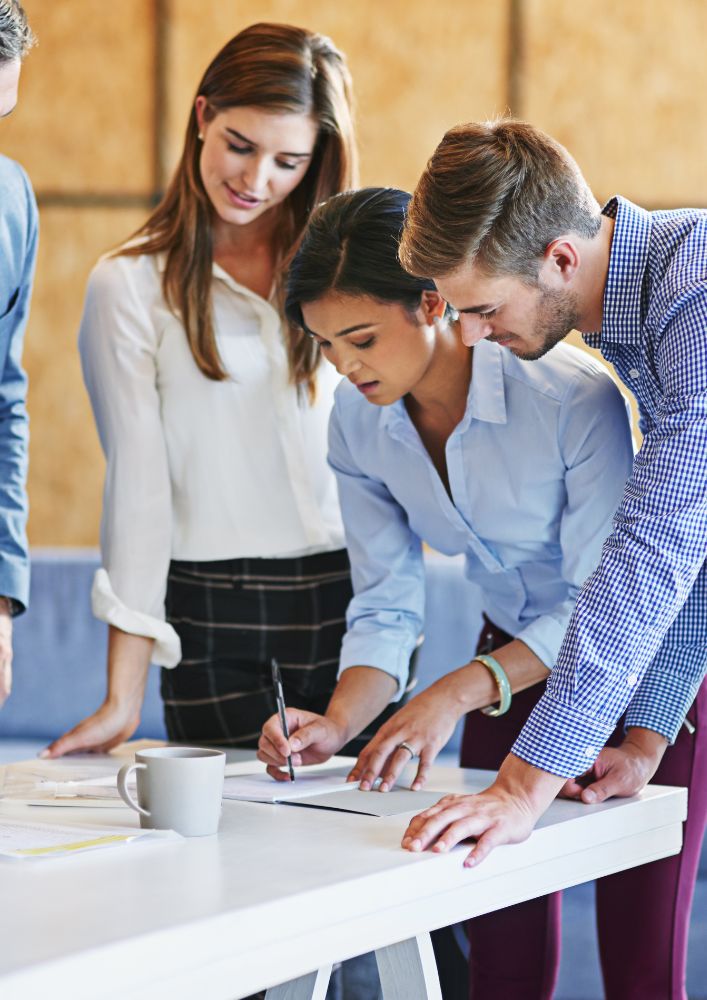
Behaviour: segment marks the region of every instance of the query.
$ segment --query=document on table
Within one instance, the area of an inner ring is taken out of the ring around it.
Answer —
[[[74,754],[55,760],[31,760],[9,765],[0,770],[0,797],[36,805],[66,807],[99,807],[126,808],[117,791],[117,774],[121,766],[135,757],[128,752],[133,747],[135,752],[164,744],[154,740],[142,740],[120,746],[121,753],[114,752],[108,755]],[[226,774],[239,772],[244,769],[252,771],[257,762],[226,763]],[[133,772],[130,784],[134,790],[136,778]]]
[[[348,764],[342,767],[333,768],[323,771],[298,770],[295,781],[279,782],[270,777],[265,771],[225,777],[223,797],[229,799],[272,803],[293,801],[304,797],[317,796],[332,792],[349,792],[358,788],[358,782],[347,782],[346,778],[353,766]]]
[[[27,805],[87,808],[105,807],[127,809],[117,790],[117,772],[126,760],[111,755],[78,754],[56,760],[33,760],[7,766],[4,770],[4,786],[0,786],[0,797],[23,802]],[[238,782],[246,779],[240,794],[226,794],[226,798],[238,798],[256,801],[280,801],[271,795],[273,789],[291,788],[289,784],[279,785],[265,773],[265,765],[252,759],[225,763],[226,791],[229,791],[229,777],[238,776]],[[297,776],[295,796],[317,793],[317,785],[321,784],[321,791],[354,787],[346,783],[345,778],[357,759],[341,756],[335,756],[321,764],[309,766]],[[335,775],[337,780],[321,782],[324,775]],[[135,772],[131,776],[131,788],[135,788]],[[233,791],[237,793],[239,789],[233,785]]]
[[[289,804],[295,806],[305,806],[371,815],[380,817],[420,811],[436,803],[444,795],[445,791],[413,791],[408,788],[396,788],[388,792],[360,791],[358,782],[347,782],[346,777],[350,772],[352,764],[313,773],[307,768],[297,769],[295,781],[277,782],[264,772],[226,777],[224,784],[224,798],[257,802]]]
[[[4,769],[4,783],[1,790],[4,798],[26,801],[36,801],[42,804],[58,804],[77,799],[105,799],[120,803],[117,790],[117,772],[126,760],[87,754],[79,754],[55,760],[31,760],[9,765]]]
[[[291,801],[287,804],[350,812],[379,817],[386,817],[409,813],[417,813],[437,803],[446,793],[442,791],[414,791],[408,788],[395,788],[388,792],[368,791],[361,791],[354,785],[354,794],[334,791],[321,797],[307,796]]]
[[[172,831],[144,830],[129,828],[30,822],[5,816],[0,818],[0,859],[25,860],[31,858],[46,858],[127,844],[140,838],[182,839]]]

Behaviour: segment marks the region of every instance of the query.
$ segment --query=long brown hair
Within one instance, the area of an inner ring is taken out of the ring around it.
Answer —
[[[320,128],[312,159],[304,178],[284,202],[274,258],[279,269],[278,300],[282,305],[284,270],[315,204],[357,183],[357,163],[352,116],[352,86],[345,59],[328,38],[297,27],[278,24],[259,23],[246,28],[228,42],[210,63],[196,91],[205,97],[212,114],[237,106],[254,106],[280,113],[311,114]],[[213,257],[213,209],[201,179],[199,129],[193,102],[182,156],[162,201],[120,253],[130,255],[166,253],[162,290],[169,307],[181,317],[195,362],[207,377],[218,381],[228,377],[218,353],[212,321],[211,292]],[[311,395],[319,356],[315,344],[295,325],[287,325],[287,341],[290,375],[295,384],[308,386]]]

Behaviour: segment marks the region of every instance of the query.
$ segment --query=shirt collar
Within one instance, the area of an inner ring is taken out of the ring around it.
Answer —
[[[622,197],[616,195],[603,207],[602,214],[616,220],[610,250],[609,266],[604,294],[601,331],[584,334],[585,341],[593,346],[606,341],[627,344],[639,344],[642,337],[644,298],[643,287],[648,257],[652,223],[650,213]]]
[[[506,412],[503,357],[503,348],[493,342],[483,339],[474,346],[472,375],[467,410],[464,422],[471,418],[487,422],[502,424],[506,423]]]
[[[468,392],[465,413],[459,425],[459,430],[464,431],[472,419],[501,424],[506,423],[506,411],[502,347],[485,339],[474,345],[472,376]],[[382,408],[380,427],[403,436],[412,426],[403,398]]]

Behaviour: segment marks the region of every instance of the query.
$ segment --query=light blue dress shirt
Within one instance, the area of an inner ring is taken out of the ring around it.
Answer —
[[[481,588],[483,610],[496,625],[525,642],[549,669],[555,662],[577,594],[596,563],[632,463],[633,450],[626,403],[605,369],[585,353],[563,344],[540,360],[529,364],[487,340],[474,346],[473,371],[465,415],[447,441],[446,454],[451,500],[401,400],[383,408],[370,403],[345,379],[337,389],[329,434],[329,460],[337,478],[356,596],[349,605],[339,670],[358,665],[374,666],[397,678],[399,698],[405,686],[410,655],[423,626],[424,588],[422,541],[444,554],[465,554],[466,575]],[[469,634],[469,654],[472,658],[477,636]],[[450,670],[459,664],[439,665]]]
[[[38,230],[37,208],[29,181],[21,166],[0,155],[0,550],[0,594],[10,598],[25,610],[29,595],[29,564],[26,531],[27,509],[26,480],[27,469],[28,421],[25,402],[27,383],[21,360],[24,332],[27,320],[36,255]]]

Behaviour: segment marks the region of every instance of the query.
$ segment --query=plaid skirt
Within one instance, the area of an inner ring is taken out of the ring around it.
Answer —
[[[345,549],[296,558],[280,559],[248,558],[205,562],[171,561],[166,598],[167,619],[178,633],[182,646],[182,660],[175,669],[162,669],[161,688],[169,740],[249,748],[256,747],[263,722],[276,711],[271,679],[271,657],[280,663],[286,705],[323,713],[336,683],[341,643],[346,628],[345,612],[352,595],[349,561]]]

